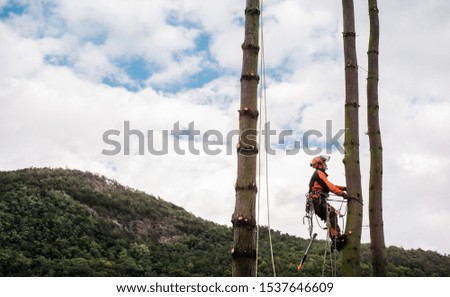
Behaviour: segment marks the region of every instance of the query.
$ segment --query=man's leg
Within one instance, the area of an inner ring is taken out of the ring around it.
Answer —
[[[345,242],[346,235],[341,235],[341,231],[339,226],[338,223],[338,217],[335,208],[328,204],[329,215],[330,223],[330,234],[332,242],[332,249],[335,248],[339,251],[343,249]]]
[[[326,207],[327,203],[321,198],[314,198],[313,201],[315,214],[322,220],[325,222],[326,222],[327,214],[327,209]]]
[[[329,216],[330,224],[330,234],[331,238],[335,237],[340,235],[340,228],[338,224],[338,220],[335,208],[333,207],[329,204],[327,204]]]

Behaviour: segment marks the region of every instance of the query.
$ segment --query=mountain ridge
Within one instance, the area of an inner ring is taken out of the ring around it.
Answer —
[[[12,171],[0,171],[0,276],[231,276],[231,260],[232,228],[202,219],[174,204],[132,188],[124,186],[113,180],[97,174],[73,169],[29,168]],[[319,241],[314,244],[302,273],[295,271],[307,244],[307,240],[273,230],[274,250],[278,276],[328,276],[332,267],[323,267],[324,242]],[[430,251],[408,250],[390,246],[387,250],[388,258],[388,272],[390,276],[450,276],[450,257]],[[259,276],[271,276],[267,228],[262,227],[260,239]],[[362,248],[362,268],[364,276],[371,276],[370,247],[366,243]],[[340,270],[339,263],[336,268],[339,276]]]

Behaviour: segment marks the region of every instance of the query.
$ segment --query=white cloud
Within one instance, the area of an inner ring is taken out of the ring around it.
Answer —
[[[24,77],[34,74],[42,65],[41,54],[38,48],[36,51],[37,44],[35,41],[27,39],[23,39],[15,32],[0,22],[0,38],[2,45],[0,48],[0,60],[2,65],[0,72],[3,78],[10,78],[19,76]]]
[[[240,64],[242,61],[242,51],[240,47],[232,46],[237,44],[239,45],[243,43],[243,40],[240,28],[234,25],[231,25],[226,32],[220,34],[214,38],[212,38],[212,43],[210,49],[212,54],[217,61],[220,67],[229,70],[236,70],[240,68]]]
[[[28,5],[27,14],[14,17],[6,21],[16,32],[25,37],[39,38],[44,37],[58,37],[70,44],[54,44],[57,48],[43,48],[52,53],[57,51],[60,56],[65,57],[74,64],[80,75],[97,82],[103,70],[105,76],[114,75],[117,80],[127,82],[126,73],[118,73],[114,66],[115,61],[135,57],[142,57],[150,64],[157,65],[166,72],[170,72],[177,58],[177,54],[194,49],[199,30],[192,28],[187,28],[180,25],[172,25],[165,19],[169,13],[177,8],[172,1],[133,1],[132,5],[127,1],[59,1],[51,4],[38,1],[24,1]],[[191,60],[197,58],[193,56]]]
[[[77,72],[82,74],[85,77],[92,81],[97,82],[101,82],[104,77],[107,76],[117,77],[124,76],[120,69],[113,65],[105,54],[97,47],[91,44],[87,44],[79,49],[78,55],[75,59],[74,67]],[[127,78],[121,78],[126,82],[130,82]]]
[[[296,64],[292,65],[286,65],[288,69],[295,65],[302,68],[308,64],[311,55],[316,54],[331,53],[335,51],[336,43],[335,35],[337,34],[339,15],[335,13],[337,10],[335,3],[315,3],[310,8],[308,4],[299,5],[293,1],[275,1],[272,3],[267,1],[267,9],[263,13],[267,19],[264,25],[264,37],[266,42],[267,62],[269,67],[278,66],[287,59]]]
[[[153,75],[148,79],[146,83],[151,86],[171,85],[175,84],[179,84],[184,81],[188,79],[189,75],[192,75],[201,71],[202,67],[202,56],[193,57],[195,56],[188,56],[178,61],[174,61],[168,64],[163,71],[157,73]]]

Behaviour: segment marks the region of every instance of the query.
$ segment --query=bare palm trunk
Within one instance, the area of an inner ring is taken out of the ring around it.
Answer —
[[[358,68],[356,51],[354,9],[353,0],[342,0],[343,14],[343,26],[345,70],[345,123],[346,131],[344,145],[346,152],[344,160],[347,186],[349,196],[355,198],[348,201],[348,211],[346,229],[347,234],[348,232],[347,242],[343,250],[343,272],[344,276],[361,276],[361,261],[360,248],[363,210],[362,205],[361,180],[359,152],[359,119],[358,112],[359,108],[358,87]]]
[[[381,134],[379,122],[378,82],[379,80],[379,18],[377,4],[377,0],[369,0],[370,31],[368,51],[368,67],[367,90],[368,110],[367,108],[368,124],[368,132],[370,147],[370,154],[371,158],[370,167],[369,194],[369,216],[372,258],[373,272],[374,276],[386,276],[386,257],[384,235],[384,228],[382,210],[382,185],[383,163],[383,158]]]
[[[237,180],[235,187],[236,193],[236,201],[234,213],[232,217],[234,242],[232,252],[232,274],[237,277],[246,276],[255,276],[256,254],[256,210],[255,210],[257,187],[256,182],[256,165],[258,151],[257,138],[257,119],[259,115],[257,108],[257,92],[259,77],[257,73],[259,46],[259,27],[260,5],[259,0],[247,0],[245,12],[245,39],[242,45],[243,53],[243,62],[241,78],[241,100],[239,114],[239,125],[240,135],[239,142],[237,146],[238,157]]]

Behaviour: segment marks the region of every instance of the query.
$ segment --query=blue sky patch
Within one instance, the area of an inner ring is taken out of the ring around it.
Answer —
[[[194,50],[190,50],[180,53],[174,57],[175,60],[180,59],[190,54],[194,54],[203,53],[206,60],[202,69],[198,72],[183,78],[183,80],[165,84],[151,86],[156,90],[171,93],[176,93],[186,89],[196,88],[200,88],[224,74],[222,69],[218,69],[217,62],[216,64],[208,49],[210,45],[210,36],[205,33],[199,35],[196,40],[196,47]],[[150,63],[142,57],[135,57],[131,59],[121,59],[115,62],[114,64],[125,72],[131,80],[133,80],[139,87],[145,87],[145,82],[154,74],[161,70],[161,66],[154,63]],[[119,84],[109,79],[104,79],[103,83],[113,86],[117,86]],[[130,90],[130,87],[124,86],[125,87]]]
[[[156,65],[148,65],[148,62],[142,57],[135,57],[131,59],[124,59],[118,62],[116,65],[125,71],[129,77],[131,79],[137,82],[142,82],[146,80],[154,73],[158,70]]]
[[[105,43],[108,37],[108,33],[107,32],[103,32],[92,36],[86,37],[81,41],[84,43],[92,43],[92,44],[97,46],[101,45]]]
[[[243,16],[238,16],[234,18],[233,21],[236,24],[240,27],[244,27],[245,25],[245,20]]]
[[[223,73],[221,73],[220,69],[212,68],[213,67],[208,67],[197,73],[189,78],[187,83],[185,87],[190,88],[198,88],[202,87],[208,83],[220,77]]]
[[[208,51],[210,44],[210,35],[205,33],[203,33],[199,35],[196,40],[196,50],[199,51]]]
[[[331,50],[326,50],[315,52],[313,53],[311,57],[313,62],[318,62],[328,60],[336,61],[341,57],[341,53],[336,50],[330,49]]]
[[[13,15],[22,15],[25,11],[27,7],[25,6],[27,5],[22,5],[20,4],[15,1],[9,1],[4,7],[0,8],[0,19],[5,19]]]
[[[188,78],[187,82],[184,87],[191,88],[199,88],[216,79],[224,74],[223,69],[219,69],[219,67],[212,56],[209,50],[211,40],[210,35],[204,32],[197,37],[196,42],[196,48],[194,52],[202,52],[205,54],[205,58],[210,62],[205,64],[210,64],[205,67],[200,71],[193,75]]]
[[[265,70],[267,78],[268,77],[270,77],[270,79],[279,82],[286,80],[286,78],[290,76],[294,73],[295,69],[293,68],[295,64],[290,57],[286,57],[280,64],[275,67],[267,67],[267,64]]]
[[[44,58],[44,63],[57,66],[71,66],[70,62],[69,64],[69,59],[67,56],[57,55],[45,55]]]
[[[151,64],[142,57],[137,56],[132,58],[122,58],[112,62],[115,64],[115,65],[126,73],[129,79],[133,81],[133,83],[124,83],[111,76],[107,76],[102,79],[102,83],[108,85],[112,87],[123,87],[129,91],[136,92],[145,87],[145,83],[148,78],[153,74],[159,70],[159,68],[157,65]]]
[[[109,86],[114,88],[117,87],[125,88],[127,91],[132,92],[138,92],[141,88],[141,86],[123,83],[118,81],[118,80],[113,77],[109,76],[104,76],[101,82],[101,83]]]
[[[189,29],[199,29],[201,28],[201,24],[192,20],[187,19],[186,17],[181,16],[179,12],[174,10],[173,10],[169,12],[168,12],[166,17],[165,20],[167,24],[176,27],[183,27]]]

